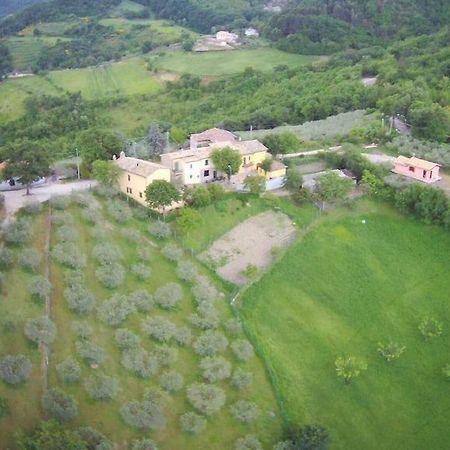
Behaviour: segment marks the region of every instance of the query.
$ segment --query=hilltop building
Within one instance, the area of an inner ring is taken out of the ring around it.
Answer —
[[[440,165],[432,162],[414,157],[408,158],[404,156],[400,156],[395,160],[393,172],[397,174],[418,180],[427,183],[433,183],[442,179],[439,175]]]

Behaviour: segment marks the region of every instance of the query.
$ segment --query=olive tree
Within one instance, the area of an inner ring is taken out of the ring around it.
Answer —
[[[152,338],[160,342],[167,342],[172,339],[176,331],[176,326],[169,320],[161,316],[156,316],[145,319],[142,323],[142,330],[147,336]]]
[[[138,376],[142,378],[147,378],[155,374],[159,367],[159,364],[157,358],[150,354],[144,349],[140,347],[136,347],[128,350],[125,350],[122,354],[121,360],[121,364],[128,370],[134,373]]]
[[[166,391],[170,392],[174,392],[178,391],[183,387],[184,383],[184,378],[180,373],[173,370],[166,370],[160,375],[159,380],[162,388]]]
[[[68,357],[60,363],[56,365],[56,370],[58,378],[61,382],[69,384],[70,383],[75,383],[79,381],[81,376],[81,370],[80,366],[76,360],[72,357]]]
[[[166,239],[171,235],[171,229],[170,225],[164,222],[160,221],[156,221],[156,222],[149,226],[149,233],[157,239],[161,240]]]
[[[168,260],[173,261],[177,261],[181,258],[183,253],[181,249],[177,246],[174,244],[168,244],[162,249],[162,253]]]
[[[192,333],[191,331],[188,327],[184,326],[176,328],[174,335],[174,338],[177,343],[178,344],[182,346],[189,346],[192,340]]]
[[[146,280],[150,278],[152,273],[152,271],[151,267],[143,263],[138,263],[131,266],[131,271],[138,279],[142,280]]]
[[[70,421],[77,416],[78,412],[77,402],[75,400],[73,396],[69,395],[60,389],[58,388],[53,388],[48,390],[43,394],[42,403],[43,410],[47,417],[55,419],[64,422]]]
[[[196,313],[191,314],[190,318],[190,322],[195,326],[199,328],[204,330],[217,328],[220,322],[220,317],[218,312],[212,304],[208,303],[203,303],[198,306]]]
[[[71,310],[81,315],[85,315],[90,313],[95,307],[96,302],[93,293],[88,290],[80,283],[75,283],[64,290],[64,297],[69,308]]]
[[[110,400],[116,396],[119,391],[119,384],[117,380],[113,377],[108,376],[104,374],[99,373],[99,374],[92,375],[85,380],[84,386],[88,394],[92,399],[102,401],[106,400]]]
[[[80,269],[86,267],[86,256],[84,255],[76,244],[70,242],[58,243],[53,249],[52,255],[58,262],[64,266],[74,269]]]
[[[225,395],[224,391],[216,386],[203,383],[192,383],[187,389],[187,396],[189,401],[193,407],[203,414],[210,416],[215,414],[225,405]]]
[[[214,304],[219,297],[219,294],[215,288],[210,284],[206,282],[199,282],[192,287],[192,292],[196,301],[199,305],[206,303],[210,304]]]
[[[146,438],[141,439],[133,441],[132,445],[131,450],[158,450],[158,448],[155,442],[150,439]]]
[[[132,218],[132,212],[130,207],[124,201],[115,199],[115,200],[110,199],[107,204],[107,210],[109,214],[113,219],[119,223],[124,223],[128,221]]]
[[[242,324],[239,320],[235,318],[230,318],[232,319],[227,320],[224,325],[225,329],[229,335],[235,337],[239,336],[242,332]]]
[[[343,378],[346,384],[350,383],[352,379],[358,377],[362,371],[367,369],[367,364],[352,356],[347,357],[338,357],[335,362],[336,372],[338,376]]]
[[[26,248],[20,253],[17,260],[19,265],[24,269],[35,273],[38,269],[42,259],[40,253],[36,249],[32,248]]]
[[[189,282],[191,283],[195,281],[198,277],[198,272],[196,268],[191,261],[180,261],[177,266],[176,273],[179,279],[183,281]]]
[[[51,290],[52,286],[49,280],[45,277],[41,275],[36,275],[32,280],[30,284],[30,288],[29,289],[33,299],[39,302],[44,302],[50,295]]]
[[[194,342],[193,346],[196,353],[202,356],[213,356],[218,353],[225,351],[228,346],[228,341],[226,337],[221,333],[216,331],[208,330],[201,334]]]
[[[146,312],[150,311],[153,307],[154,303],[153,297],[146,289],[141,289],[134,292],[129,295],[129,302],[131,302],[138,311],[142,312]]]
[[[216,356],[210,357],[208,356],[201,359],[199,367],[202,372],[202,377],[210,383],[215,383],[223,380],[231,376],[231,365],[226,359],[221,356]]]
[[[158,288],[155,293],[154,297],[156,302],[161,308],[166,309],[172,309],[176,307],[179,302],[182,298],[182,290],[180,285],[176,283],[170,282]]]
[[[52,208],[59,210],[65,210],[69,206],[71,199],[69,196],[61,195],[55,195],[50,198],[49,203]]]
[[[87,322],[79,321],[73,321],[72,324],[72,329],[77,339],[83,340],[87,340],[91,338],[93,333],[93,329],[92,328]]]
[[[6,243],[12,245],[21,245],[30,240],[32,235],[32,226],[31,221],[27,218],[20,218],[14,222],[10,222],[3,230],[3,238]]]
[[[259,409],[255,403],[244,400],[239,400],[231,406],[230,409],[232,415],[238,420],[243,423],[249,423],[255,420],[259,413]]]
[[[97,366],[103,363],[105,356],[105,352],[103,348],[94,343],[90,341],[82,340],[84,341],[79,340],[81,341],[77,341],[75,345],[77,354],[86,361],[89,365],[93,366],[93,365]]]
[[[3,246],[0,246],[0,268],[4,270],[10,269],[10,268],[13,263],[14,259],[14,255],[13,253],[10,249]]]
[[[121,328],[116,330],[114,338],[117,345],[121,350],[126,350],[133,349],[138,347],[140,343],[140,337],[134,333],[129,330],[124,328]]]
[[[8,384],[15,385],[20,384],[24,382],[29,378],[31,373],[32,365],[31,361],[25,356],[20,354],[15,355],[7,355],[0,360],[0,377],[4,382]]]
[[[253,348],[249,341],[245,339],[238,339],[234,341],[233,341],[231,345],[232,350],[236,356],[240,361],[246,361],[252,357],[254,353]]]
[[[202,416],[193,412],[187,412],[180,417],[181,428],[184,432],[192,434],[198,434],[203,431],[206,427],[206,419]]]
[[[120,294],[116,294],[109,299],[103,302],[98,308],[98,312],[100,320],[107,324],[111,326],[117,326],[121,324],[130,314],[136,311],[134,303],[130,301],[128,297]]]
[[[63,225],[57,230],[56,234],[59,241],[64,242],[75,242],[79,241],[79,235],[76,229],[72,226],[67,225]]]
[[[253,374],[250,372],[244,371],[243,369],[239,368],[235,370],[232,376],[231,380],[231,384],[235,389],[239,390],[243,390],[250,386],[253,382]]]
[[[108,265],[122,261],[123,257],[118,247],[112,244],[108,243],[100,243],[95,245],[92,251],[92,255],[95,260],[102,265]]]
[[[30,319],[26,321],[24,329],[25,336],[30,340],[37,344],[44,344],[48,345],[52,343],[56,336],[56,325],[47,316],[43,316],[35,319]]]
[[[113,446],[111,442],[101,433],[89,426],[85,426],[77,429],[76,432],[81,438],[83,442],[86,446],[86,450],[113,450]]]
[[[125,279],[125,270],[123,266],[119,263],[115,263],[108,265],[103,265],[96,269],[95,275],[99,282],[106,287],[110,289],[116,288],[120,286],[124,283]]]
[[[240,438],[236,440],[235,445],[235,450],[263,450],[263,448],[260,442],[255,436],[251,435],[247,435],[244,437]]]

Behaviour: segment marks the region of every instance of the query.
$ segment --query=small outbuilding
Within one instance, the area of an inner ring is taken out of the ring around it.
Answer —
[[[393,172],[397,174],[418,180],[427,183],[433,183],[440,180],[439,171],[441,166],[439,164],[414,157],[408,158],[404,156],[399,156],[394,162],[394,167]]]
[[[239,37],[237,34],[226,31],[220,31],[216,33],[216,40],[228,44],[238,43]]]

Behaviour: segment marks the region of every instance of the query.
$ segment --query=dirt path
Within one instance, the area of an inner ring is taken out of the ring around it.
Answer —
[[[90,189],[96,186],[96,181],[90,180],[85,180],[69,183],[51,183],[32,189],[30,196],[25,195],[25,190],[12,191],[3,193],[5,197],[5,209],[6,221],[10,218],[20,209],[30,202],[44,202],[54,195],[68,195],[77,191]]]

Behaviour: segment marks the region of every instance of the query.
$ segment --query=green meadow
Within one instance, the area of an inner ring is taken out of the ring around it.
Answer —
[[[275,67],[281,65],[286,65],[292,68],[298,67],[319,60],[321,57],[291,54],[268,47],[261,48],[225,51],[205,52],[168,52],[164,55],[155,59],[155,65],[158,69],[178,73],[188,73],[200,76],[218,76],[235,74],[244,71],[248,66],[256,70],[269,71]]]
[[[303,232],[299,240],[275,266],[240,298],[240,311],[272,374],[274,385],[282,400],[283,410],[291,424],[319,423],[330,433],[332,450],[424,449],[445,450],[449,448],[448,415],[450,408],[450,387],[441,370],[450,360],[450,302],[450,235],[441,229],[421,224],[399,215],[386,207],[362,200],[354,211],[336,211],[323,216]],[[340,356],[354,356],[366,362],[369,367],[349,385],[335,375],[335,359]],[[426,342],[419,331],[418,325],[425,316],[431,316],[443,322],[443,335]],[[405,346],[406,350],[398,360],[388,363],[377,352],[378,343],[391,340]]]

